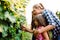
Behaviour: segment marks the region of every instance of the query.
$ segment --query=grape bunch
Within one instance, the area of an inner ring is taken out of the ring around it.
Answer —
[[[28,35],[30,34],[25,32],[21,30],[20,31],[21,24],[27,24],[26,21],[25,13],[25,9],[27,5],[27,3],[30,1],[28,0],[0,0],[0,30],[1,28],[0,33],[0,40],[29,40],[29,38],[27,37],[30,37],[25,35],[28,34]]]

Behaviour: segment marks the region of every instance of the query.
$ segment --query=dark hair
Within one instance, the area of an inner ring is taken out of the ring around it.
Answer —
[[[31,28],[33,28],[31,29],[36,28],[34,21],[36,19],[39,24],[39,25],[43,26],[47,26],[48,24],[48,22],[46,18],[42,15],[38,14],[37,16],[32,16],[32,21],[31,26],[32,24]]]
[[[44,9],[44,7],[42,3],[38,3],[40,4],[42,8],[40,9]]]
[[[37,17],[33,17],[35,18],[32,17],[32,24],[31,22],[32,27],[33,28],[31,29],[36,28],[36,24],[34,23],[35,21],[36,20],[38,24],[37,26],[43,26]]]

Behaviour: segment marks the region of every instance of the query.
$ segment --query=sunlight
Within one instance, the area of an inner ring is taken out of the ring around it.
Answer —
[[[32,13],[31,13],[33,5],[38,3],[42,3],[46,9],[48,9],[55,13],[56,11],[60,11],[60,0],[30,0],[30,2],[26,8],[26,15],[27,23],[30,24],[31,24],[31,19],[32,15],[31,17]]]

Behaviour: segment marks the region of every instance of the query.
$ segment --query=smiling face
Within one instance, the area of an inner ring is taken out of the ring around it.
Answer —
[[[41,13],[44,8],[42,5],[43,4],[37,4],[33,6],[33,15],[36,15]]]
[[[36,21],[36,18],[34,22],[37,27],[38,25],[39,24],[37,20]]]
[[[34,19],[34,23],[36,27],[38,27],[40,23],[39,23],[38,19]]]

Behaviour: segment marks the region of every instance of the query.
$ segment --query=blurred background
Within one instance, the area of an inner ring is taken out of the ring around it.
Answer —
[[[60,11],[60,0],[30,0],[30,1],[26,8],[26,15],[27,23],[30,24],[31,24],[31,17],[32,13],[31,13],[33,5],[40,3],[42,3],[43,4],[45,8],[51,10],[55,15],[57,11]]]

